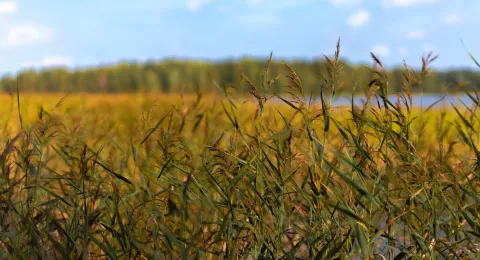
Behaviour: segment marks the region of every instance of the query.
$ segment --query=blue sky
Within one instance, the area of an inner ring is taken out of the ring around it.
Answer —
[[[238,58],[245,55],[266,58],[271,50],[278,59],[310,59],[334,52],[337,36],[342,38],[342,57],[354,63],[371,62],[369,51],[376,53],[387,66],[401,65],[404,59],[413,66],[419,66],[422,53],[433,51],[441,56],[432,66],[438,69],[453,67],[474,67],[460,41],[463,40],[470,51],[480,57],[480,35],[477,27],[480,4],[478,0],[255,0],[139,0],[133,1],[115,0],[85,0],[79,1],[39,0],[0,0],[0,72],[16,72],[22,68],[64,65],[71,68],[115,63],[121,60],[133,60],[160,59],[170,57],[217,60],[227,58]]]

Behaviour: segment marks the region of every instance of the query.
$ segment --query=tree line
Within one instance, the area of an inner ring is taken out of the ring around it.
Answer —
[[[144,63],[132,62],[123,62],[113,65],[81,69],[53,68],[41,70],[30,69],[22,71],[15,75],[5,75],[0,80],[0,91],[6,92],[15,91],[17,84],[21,91],[30,92],[96,92],[100,93],[131,92],[193,93],[199,91],[204,93],[220,91],[217,86],[232,85],[241,91],[248,91],[250,88],[247,83],[241,80],[242,73],[248,77],[253,84],[261,84],[265,68],[266,60],[246,58],[241,60],[229,60],[214,62],[170,60],[156,61],[149,61]],[[414,92],[437,93],[455,89],[459,83],[468,82],[467,89],[471,90],[480,88],[480,73],[472,70],[460,69],[445,71],[433,71],[429,77],[418,87],[413,89]],[[328,63],[322,59],[312,61],[295,61],[287,63],[299,76],[306,91],[318,94],[322,85],[321,74],[327,75]],[[342,80],[343,92],[362,91],[372,77],[372,71],[369,66],[353,65],[345,63],[341,76]],[[271,91],[280,92],[288,83],[287,72],[283,63],[274,59],[269,65],[269,77],[281,76],[272,87]],[[390,83],[389,88],[390,93],[402,91],[401,81],[403,78],[404,68],[396,68],[385,71]]]

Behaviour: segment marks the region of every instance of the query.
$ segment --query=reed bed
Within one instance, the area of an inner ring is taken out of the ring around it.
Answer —
[[[388,78],[383,74],[381,61],[373,55],[372,79],[359,79],[357,88],[364,88],[365,98],[373,102],[333,108],[332,104],[342,87],[339,43],[335,56],[327,59],[330,65],[329,74],[319,76],[320,98],[304,93],[301,78],[285,63],[285,75],[270,75],[267,61],[262,82],[253,82],[242,73],[242,80],[251,87],[251,97],[235,95],[235,87],[218,85],[221,95],[178,96],[128,95],[107,96],[77,95],[64,97],[56,95],[36,96],[19,92],[1,98],[3,106],[0,112],[0,174],[0,255],[5,258],[24,259],[395,259],[478,259],[480,247],[480,189],[479,184],[480,146],[479,94],[468,93],[475,106],[459,106],[419,108],[411,102],[412,88],[419,88],[429,72],[429,64],[436,58],[429,54],[423,58],[424,68],[415,72],[406,65],[403,79],[404,93],[398,93],[398,103],[389,102]],[[291,80],[284,93],[271,93],[271,88],[278,76],[286,76]]]

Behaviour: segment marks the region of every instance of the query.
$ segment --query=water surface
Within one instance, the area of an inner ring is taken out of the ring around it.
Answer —
[[[412,103],[414,107],[421,107],[426,108],[434,104],[434,107],[450,107],[452,104],[456,106],[462,106],[462,102],[467,106],[471,107],[474,103],[470,97],[466,94],[452,95],[429,94],[427,95],[412,95]],[[343,96],[341,97],[336,97],[333,103],[334,106],[350,106],[352,101],[352,97]],[[367,98],[364,96],[354,96],[353,100],[356,105],[361,105],[365,103]],[[398,95],[391,95],[387,98],[394,104],[398,101]],[[377,99],[376,98],[372,98],[372,105],[377,103]],[[471,95],[475,97],[474,93]],[[383,103],[380,99],[381,105]],[[440,101],[437,103],[435,102]]]

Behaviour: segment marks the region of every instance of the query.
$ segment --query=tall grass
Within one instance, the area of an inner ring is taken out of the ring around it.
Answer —
[[[372,79],[358,79],[357,88],[363,88],[367,102],[346,107],[335,108],[332,103],[342,87],[339,41],[333,58],[326,57],[330,67],[328,75],[319,75],[320,98],[304,93],[301,78],[285,63],[285,74],[291,80],[284,93],[271,94],[270,89],[279,75],[270,75],[267,62],[263,82],[253,82],[242,72],[242,78],[251,88],[251,99],[235,95],[235,88],[220,86],[224,97],[184,97],[173,100],[162,99],[155,101],[141,96],[120,102],[102,101],[90,107],[70,96],[39,107],[36,120],[27,115],[21,92],[11,96],[11,105],[1,115],[3,121],[0,157],[0,253],[4,258],[83,259],[368,259],[477,259],[480,251],[479,193],[480,137],[478,106],[480,99],[476,93],[467,93],[474,106],[417,108],[412,102],[412,89],[420,87],[429,70],[429,65],[435,58],[430,54],[424,57],[421,71],[416,72],[405,64],[403,90],[395,104],[389,100],[389,80],[383,72],[381,61],[373,55]]]

